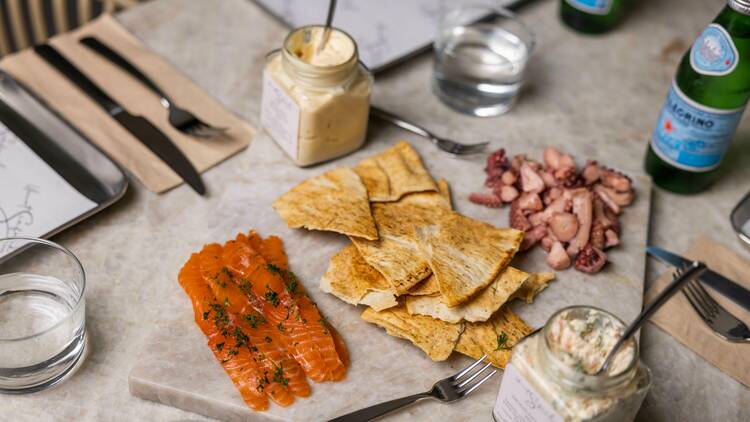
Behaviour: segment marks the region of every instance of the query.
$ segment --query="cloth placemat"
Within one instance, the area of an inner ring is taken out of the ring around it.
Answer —
[[[669,301],[652,317],[651,321],[709,362],[744,385],[750,388],[750,343],[739,344],[726,341],[717,336],[702,320],[694,310],[682,293],[676,295]],[[704,262],[714,271],[721,274],[750,290],[750,263],[725,246],[705,237],[700,237],[683,256]],[[747,324],[750,324],[750,313],[722,295],[714,291],[704,283],[712,297],[726,309]],[[672,280],[672,271],[668,271],[660,277],[648,291],[645,298],[646,302],[651,300]]]
[[[131,113],[147,118],[180,148],[200,173],[247,147],[254,132],[251,126],[227,110],[214,99],[166,61],[146,48],[111,16],[106,15],[72,32],[52,38],[51,43],[93,81]],[[160,193],[183,183],[177,174],[81,91],[31,50],[26,50],[0,60],[0,66],[27,86],[117,162],[127,169],[151,191]],[[211,139],[192,138],[173,128],[169,123],[167,110],[161,106],[158,97],[134,78],[78,42],[81,37],[94,35],[109,45],[146,74],[181,107],[187,109],[206,122],[230,129],[226,135]]]

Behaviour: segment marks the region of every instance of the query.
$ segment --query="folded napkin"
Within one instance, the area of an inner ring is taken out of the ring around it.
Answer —
[[[678,294],[665,304],[651,319],[656,325],[670,334],[683,344],[730,376],[746,386],[750,387],[750,344],[731,343],[718,337],[703,321],[694,310],[683,294]],[[684,256],[704,262],[713,270],[736,282],[746,288],[750,289],[750,263],[725,246],[705,237],[700,237],[690,248]],[[750,313],[707,286],[708,290],[712,297],[731,313],[750,326]],[[646,302],[651,300],[672,280],[672,271],[668,271],[658,279],[645,295]]]
[[[146,48],[111,16],[105,15],[74,31],[53,38],[51,43],[101,88],[131,113],[145,117],[155,125],[183,151],[200,173],[247,147],[255,129],[224,108],[215,100],[166,61]],[[144,184],[149,190],[161,193],[182,183],[181,178],[166,164],[108,115],[73,84],[29,49],[0,60],[0,66],[26,85],[93,142]],[[188,136],[173,128],[167,120],[168,112],[161,105],[157,96],[135,79],[77,41],[87,35],[94,35],[117,51],[147,75],[181,107],[191,111],[202,120],[213,125],[230,129],[226,135],[213,139],[199,139]]]

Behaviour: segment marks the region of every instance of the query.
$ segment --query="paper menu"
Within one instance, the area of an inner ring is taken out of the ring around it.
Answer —
[[[40,237],[95,208],[97,204],[85,197],[74,188],[11,131],[0,122],[0,238],[11,237]]]
[[[437,32],[439,21],[447,7],[458,5],[468,0],[379,0],[375,1],[355,0],[338,0],[333,26],[348,32],[356,41],[359,48],[360,58],[367,66],[376,71],[414,52],[431,44]],[[255,0],[272,14],[292,27],[298,27],[311,24],[323,24],[326,18],[329,0]],[[509,6],[518,0],[502,0],[496,4]]]

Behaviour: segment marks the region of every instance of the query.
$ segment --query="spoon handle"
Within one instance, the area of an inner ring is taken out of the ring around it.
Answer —
[[[695,261],[688,267],[678,271],[673,281],[667,287],[663,289],[655,299],[645,306],[643,310],[640,314],[628,327],[609,353],[603,365],[597,373],[601,373],[606,372],[614,357],[625,342],[627,342],[650,317],[654,313],[675,294],[680,291],[684,284],[690,280],[700,276],[707,269],[706,265],[700,262]]]
[[[326,28],[330,29],[332,25],[334,17],[337,1],[338,0],[330,0],[326,23]]]
[[[327,43],[330,36],[331,29],[335,13],[336,5],[338,0],[329,0],[329,7],[325,27],[324,31],[322,35],[321,43],[318,45],[317,52],[319,52],[324,48]]]

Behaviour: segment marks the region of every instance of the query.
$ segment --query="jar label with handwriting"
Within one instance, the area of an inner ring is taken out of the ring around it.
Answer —
[[[497,399],[493,412],[496,421],[501,422],[563,422],[563,418],[558,414],[551,407],[524,378],[512,364],[508,364],[505,369]]]
[[[296,103],[276,82],[268,72],[264,72],[263,77],[263,86],[261,106],[261,125],[292,159],[297,159],[299,125],[300,119],[300,108]]]
[[[568,4],[575,8],[588,13],[599,15],[605,15],[609,13],[612,7],[614,0],[565,0]]]

